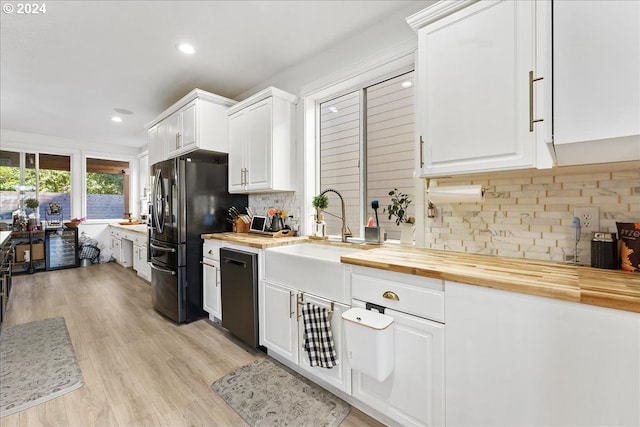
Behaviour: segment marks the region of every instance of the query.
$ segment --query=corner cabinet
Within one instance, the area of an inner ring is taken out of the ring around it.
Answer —
[[[408,18],[407,21],[418,34],[417,87],[417,111],[421,175],[426,176],[441,176],[476,172],[552,166],[552,157],[545,145],[539,127],[547,122],[540,123],[543,106],[543,55],[538,52],[540,40],[535,38],[537,33],[544,34],[546,22],[538,16],[536,8],[544,6],[534,1],[449,1],[438,3]]]
[[[235,104],[235,101],[199,89],[195,89],[162,113],[147,125],[149,136],[149,165],[198,150],[204,150],[221,153],[228,153],[228,134],[227,109]]]
[[[640,50],[638,46],[640,39],[640,1],[553,1],[553,88],[554,144],[560,165],[640,160]]]
[[[295,156],[294,143],[294,114],[297,97],[275,88],[271,87],[235,105],[228,110],[229,144],[229,193],[243,193],[281,191],[293,191],[293,156]]]

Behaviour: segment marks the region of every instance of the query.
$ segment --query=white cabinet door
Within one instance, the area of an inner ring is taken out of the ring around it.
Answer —
[[[422,173],[428,177],[472,172],[536,167],[536,135],[529,127],[530,117],[529,71],[538,77],[535,61],[535,43],[536,6],[534,1],[482,1],[474,4],[419,29],[418,90],[418,128],[423,144],[421,148]]]
[[[446,419],[448,425],[461,426],[640,426],[640,314],[463,284],[445,282],[446,311]]]
[[[218,262],[203,257],[203,309],[215,318],[220,320],[222,319],[221,302],[220,271]]]
[[[248,115],[246,111],[241,111],[234,114],[229,117],[229,135],[228,176],[229,188],[230,193],[244,192],[246,188],[245,183],[245,159],[246,143],[248,131]]]
[[[249,133],[247,141],[246,157],[247,173],[246,182],[248,190],[256,190],[269,189],[271,185],[272,149],[272,98],[268,98],[250,107],[248,112],[249,120]],[[280,153],[283,155],[289,155],[289,153]]]
[[[145,200],[148,198],[150,190],[149,183],[150,174],[149,163],[149,156],[148,152],[139,155],[139,196],[141,200]],[[146,213],[145,211],[140,213]]]
[[[151,268],[147,261],[147,250],[146,246],[143,246],[134,244],[133,249],[133,268],[139,276],[148,281],[151,281]]]
[[[182,151],[189,151],[198,147],[198,125],[197,116],[198,100],[194,100],[180,110],[181,131],[180,134],[180,147]]]
[[[553,1],[553,93],[554,141],[560,164],[572,164],[635,160],[640,159],[640,47],[640,2],[636,1]]]
[[[275,353],[283,358],[296,364],[298,363],[298,328],[296,316],[298,311],[296,307],[297,303],[297,292],[291,289],[263,280],[264,298],[264,303],[260,321],[264,326],[264,333],[262,339],[262,345],[268,348],[270,353]]]
[[[394,339],[394,371],[385,381],[380,382],[357,371],[353,371],[353,397],[380,411],[403,425],[422,426],[441,426],[445,425],[444,400],[444,352],[445,326],[439,323],[387,309],[384,314],[393,317]],[[364,306],[354,302],[354,306]]]
[[[162,121],[160,125],[165,127],[164,138],[165,136],[165,142],[167,149],[167,158],[171,158],[180,152],[181,146],[181,115],[179,111],[177,111]]]
[[[121,240],[119,237],[111,236],[110,239],[110,246],[112,254],[112,256],[116,261],[116,262],[120,263],[122,259],[122,249]]]
[[[333,309],[330,321],[331,329],[338,360],[338,365],[331,368],[317,367],[311,367],[308,354],[304,349],[305,333],[304,322],[302,316],[302,306],[300,306],[300,316],[298,320],[299,354],[299,366],[305,371],[315,377],[320,379],[346,393],[351,395],[351,372],[348,362],[348,357],[346,353],[342,313],[350,307],[335,303],[331,305],[331,301],[315,296],[308,294],[304,294],[302,303],[309,303],[329,310]]]
[[[150,166],[162,161],[166,160],[167,156],[166,136],[166,124],[162,122],[148,130],[148,146],[149,156],[148,165]]]

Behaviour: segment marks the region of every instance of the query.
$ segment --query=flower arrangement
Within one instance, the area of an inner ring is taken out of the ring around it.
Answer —
[[[395,188],[387,194],[391,197],[391,202],[384,211],[388,213],[388,219],[392,221],[392,217],[396,217],[395,221],[398,226],[402,223],[409,223],[413,224],[416,219],[412,216],[408,216],[408,207],[412,202],[408,195],[400,192],[397,188]]]
[[[283,209],[274,208],[270,208],[267,212],[268,216],[273,217],[279,217],[284,219],[287,215],[286,211]]]

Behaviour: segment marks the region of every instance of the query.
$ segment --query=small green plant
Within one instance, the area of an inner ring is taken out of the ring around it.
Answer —
[[[388,214],[388,218],[390,221],[394,217],[397,225],[399,225],[406,222],[413,223],[414,219],[408,216],[408,207],[412,202],[408,195],[400,192],[397,188],[395,188],[387,194],[391,197],[391,202],[384,211]]]
[[[328,206],[328,197],[325,195],[317,195],[319,196],[314,196],[312,203],[313,207],[317,209],[322,210],[327,208]]]
[[[27,198],[25,201],[25,206],[30,209],[37,209],[39,206],[39,202],[37,199],[33,198]]]

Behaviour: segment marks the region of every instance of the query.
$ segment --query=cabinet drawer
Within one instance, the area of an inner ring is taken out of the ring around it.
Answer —
[[[133,244],[135,245],[142,246],[146,246],[147,242],[147,237],[141,234],[137,233],[133,235]]]
[[[213,260],[220,261],[220,244],[216,244],[214,241],[209,240],[205,240],[203,244],[203,257]]]
[[[442,322],[444,322],[444,292],[413,284],[404,283],[379,277],[352,273],[352,298],[376,304],[395,310]],[[434,287],[442,286],[442,280],[424,278],[420,278],[427,285]],[[397,296],[397,301],[394,296]]]
[[[119,238],[121,237],[121,232],[115,228],[114,227],[110,227],[109,230],[109,235],[114,237]]]

